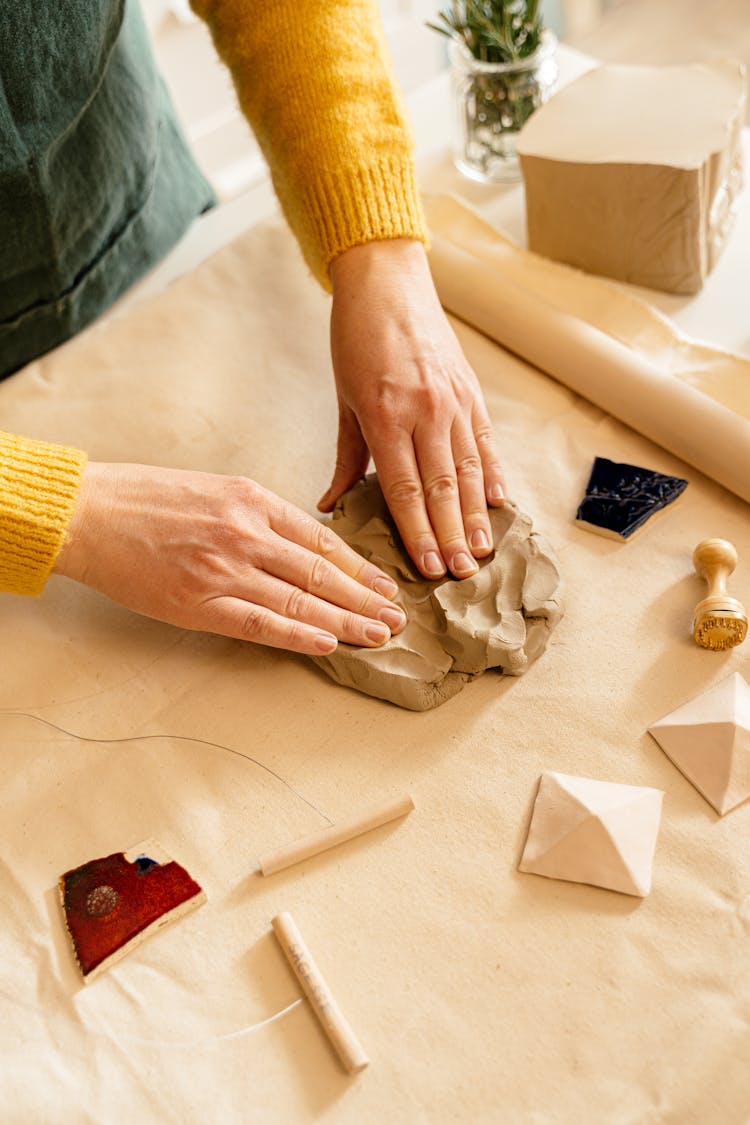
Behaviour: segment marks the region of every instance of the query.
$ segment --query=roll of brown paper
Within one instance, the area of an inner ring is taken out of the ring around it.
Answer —
[[[564,290],[558,303],[553,303],[535,281],[542,258],[514,249],[516,267],[509,274],[484,253],[478,253],[463,235],[469,228],[475,238],[480,220],[455,200],[439,197],[426,207],[432,235],[430,264],[442,305],[451,313],[731,490],[746,501],[750,501],[750,418],[671,373],[641,352],[581,317],[577,300],[572,302],[573,311],[566,311]],[[518,254],[529,256],[528,286],[518,265]],[[550,262],[550,269],[565,270],[572,279],[580,275]],[[489,239],[502,237],[485,224]],[[726,363],[726,353],[719,353],[722,363]],[[590,286],[594,279],[583,279]]]

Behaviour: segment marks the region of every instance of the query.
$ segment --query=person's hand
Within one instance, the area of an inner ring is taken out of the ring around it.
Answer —
[[[490,555],[493,543],[486,504],[501,505],[506,492],[492,429],[478,380],[468,363],[440,305],[421,243],[408,240],[386,240],[355,247],[336,257],[331,266],[333,293],[331,345],[339,408],[339,430],[336,467],[330,487],[318,504],[320,511],[331,511],[337,499],[365,474],[372,454],[383,493],[407,550],[422,574],[433,579],[443,576],[446,567],[459,578],[477,571],[475,559]]]
[[[207,631],[314,655],[331,654],[338,640],[360,646],[378,646],[406,625],[405,614],[390,599],[397,594],[396,582],[347,546],[331,529],[248,479],[138,465],[88,463],[65,545],[53,570],[80,581],[134,611],[188,629]]]

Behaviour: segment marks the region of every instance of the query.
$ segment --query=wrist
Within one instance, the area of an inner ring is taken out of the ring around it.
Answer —
[[[375,240],[352,247],[338,255],[330,264],[330,275],[333,292],[361,282],[363,278],[375,276],[394,276],[403,279],[431,279],[424,245],[420,240],[399,238]]]
[[[66,530],[64,541],[52,568],[51,572],[84,582],[87,567],[86,560],[88,553],[86,543],[91,521],[89,517],[92,498],[97,489],[96,480],[103,466],[93,462],[88,462],[82,475],[76,503]]]

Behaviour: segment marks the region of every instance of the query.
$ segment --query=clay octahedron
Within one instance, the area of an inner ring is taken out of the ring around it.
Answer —
[[[657,789],[599,781],[547,771],[541,778],[519,870],[552,878],[589,884],[644,898],[651,890],[653,859],[660,822],[663,793]]]
[[[435,582],[423,578],[407,555],[373,473],[343,496],[334,510],[332,528],[357,551],[387,572],[400,585],[397,599],[409,618],[405,629],[378,648],[360,648],[341,644],[331,656],[313,658],[318,666],[339,683],[418,712],[438,706],[459,692],[467,682],[491,667],[518,676],[544,651],[550,634],[562,615],[559,570],[552,548],[533,530],[531,520],[510,502],[489,512],[495,550],[488,559],[478,560],[480,569],[474,576],[460,580],[447,576]]]
[[[739,673],[734,673],[648,727],[649,732],[669,758],[720,815],[725,814],[750,797],[750,687]]]

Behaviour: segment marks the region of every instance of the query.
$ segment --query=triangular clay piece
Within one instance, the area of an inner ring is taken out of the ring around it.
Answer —
[[[750,797],[750,687],[739,673],[735,673],[650,726],[649,732],[671,760],[721,816]]]
[[[206,899],[206,895],[197,882],[154,841],[148,840],[129,850],[93,860],[65,873],[59,880],[59,890],[66,923],[78,963],[85,980],[90,981],[134,949],[155,932],[200,906]]]
[[[678,499],[687,486],[687,480],[625,463],[617,463],[602,457],[595,457],[585,495],[577,511],[576,520],[578,525],[603,536],[620,541],[631,539],[655,513]]]
[[[644,898],[651,890],[653,858],[661,815],[662,792],[655,789],[606,782],[549,772],[542,775],[526,843],[519,867],[520,871],[569,881],[585,883]]]

